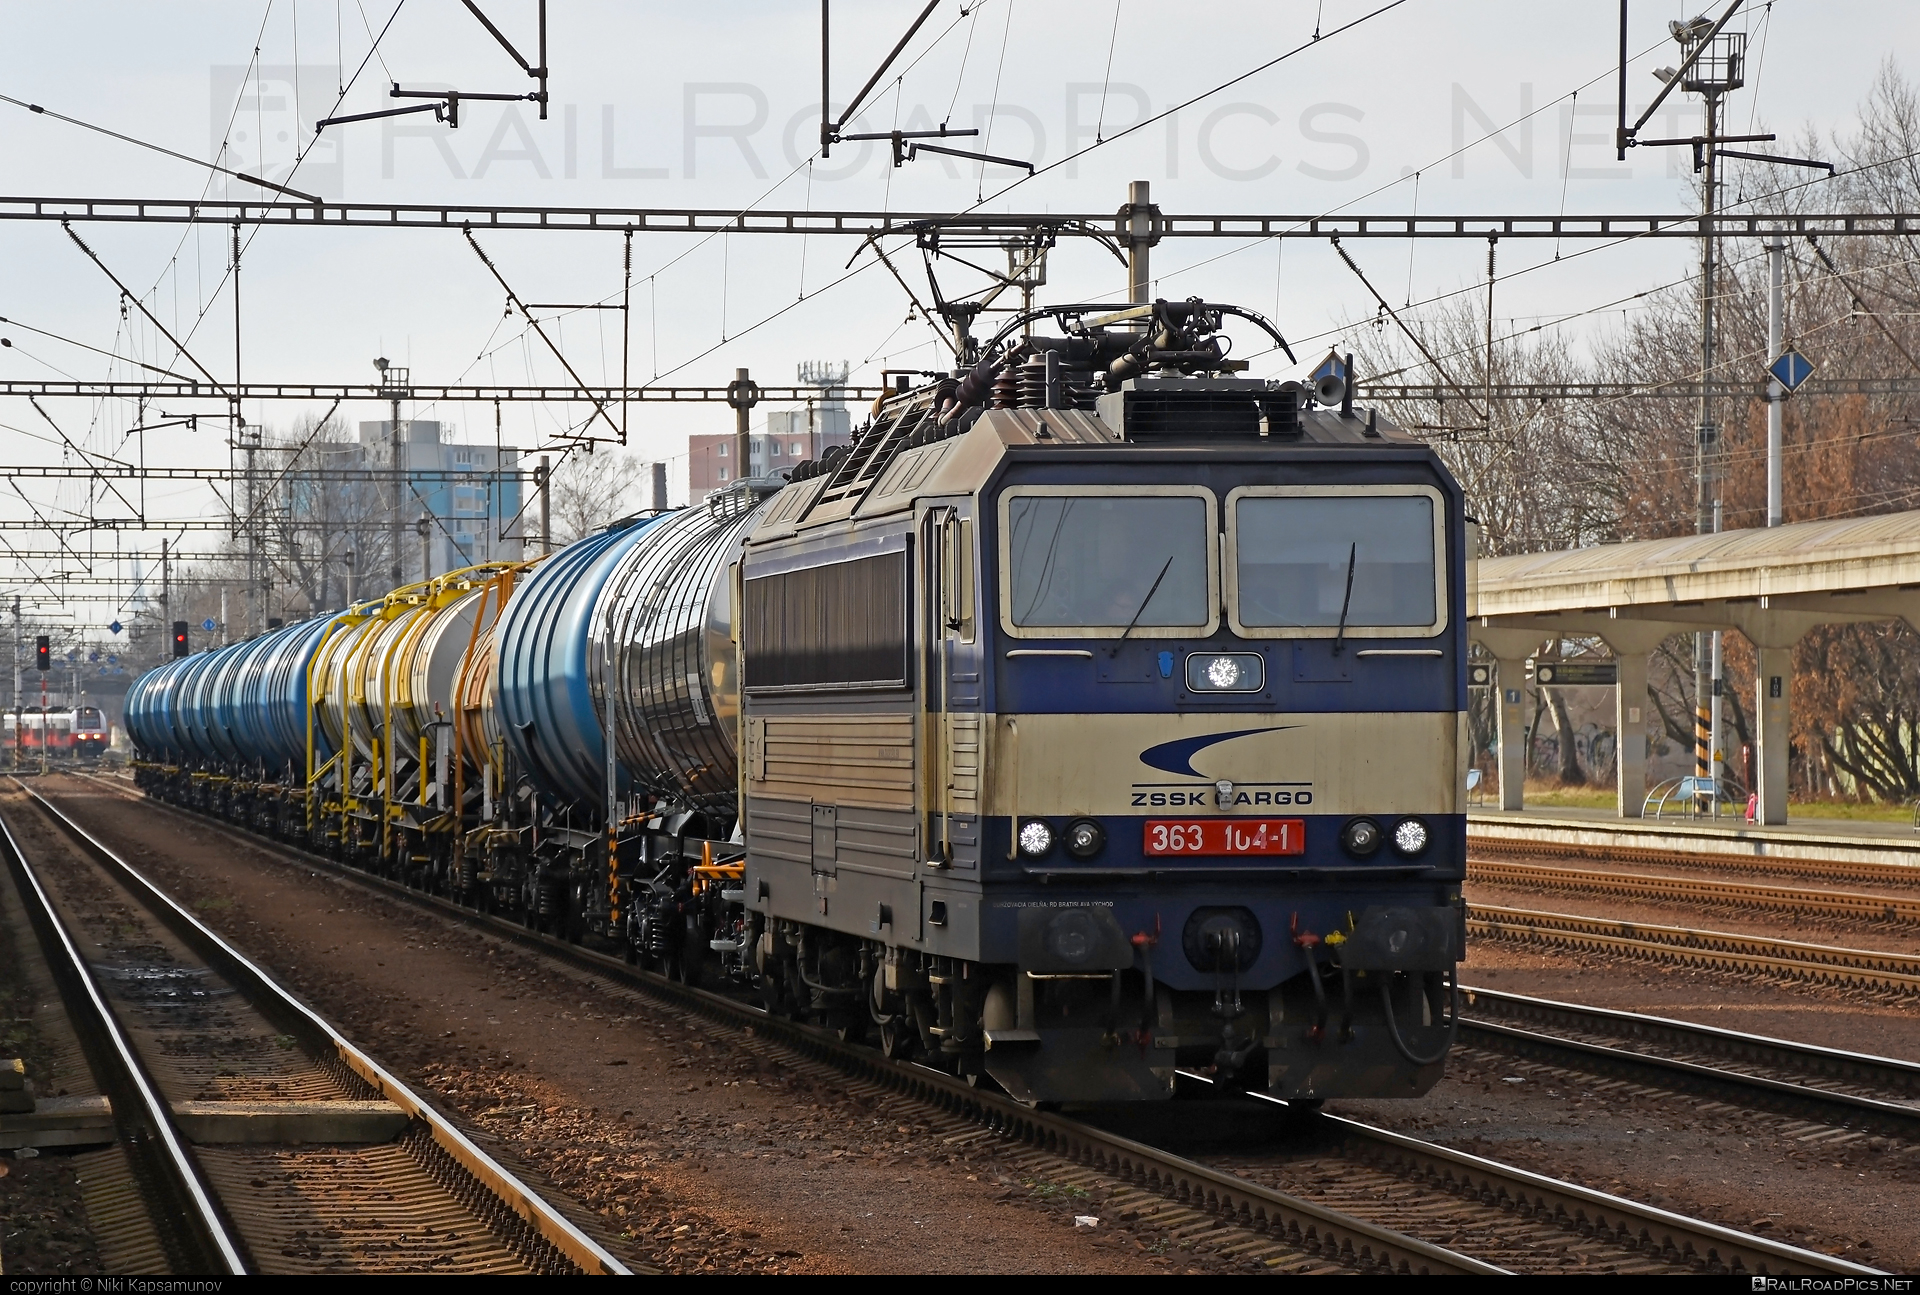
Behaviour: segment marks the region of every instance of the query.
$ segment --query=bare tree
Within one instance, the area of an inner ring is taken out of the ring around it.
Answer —
[[[1699,379],[1698,282],[1688,279],[1637,299],[1621,326],[1596,340],[1583,361],[1555,334],[1495,324],[1490,355],[1483,294],[1462,293],[1438,308],[1400,315],[1419,343],[1384,325],[1356,345],[1361,377],[1431,385],[1427,398],[1393,402],[1386,412],[1402,425],[1431,440],[1463,485],[1492,555],[1689,534],[1696,528],[1697,405],[1658,394],[1657,383]],[[1796,652],[1795,773],[1800,790],[1895,800],[1920,793],[1920,637],[1902,625],[1830,626],[1807,635]],[[1788,248],[1788,334],[1825,377],[1920,376],[1920,239],[1905,233],[1822,242],[1800,237]],[[1784,418],[1785,515],[1790,523],[1920,507],[1920,401],[1909,395],[1821,396],[1816,385],[1789,401]],[[1806,184],[1774,167],[1737,165],[1728,175],[1728,197],[1791,211],[1912,210],[1920,203],[1920,97],[1889,59],[1861,103],[1857,129],[1826,142],[1809,137],[1781,151],[1833,157],[1842,167],[1835,180]],[[1748,385],[1752,395],[1720,402],[1717,456],[1723,527],[1766,524],[1766,411],[1760,384],[1767,357],[1768,259],[1758,240],[1727,240],[1715,283],[1718,382]],[[1649,665],[1654,705],[1667,738],[1684,749],[1693,745],[1693,673],[1690,634],[1665,643]],[[1494,382],[1554,383],[1634,373],[1650,390],[1608,402],[1485,402],[1489,365]],[[1724,641],[1729,738],[1750,742],[1753,653],[1739,635]],[[1566,725],[1548,689],[1540,707],[1563,739],[1559,774],[1577,775]],[[1473,714],[1475,740],[1491,740],[1491,713]]]
[[[550,487],[553,537],[556,544],[570,543],[646,507],[642,494],[649,479],[647,462],[628,452],[605,449],[594,455],[577,449],[568,453],[554,470]]]

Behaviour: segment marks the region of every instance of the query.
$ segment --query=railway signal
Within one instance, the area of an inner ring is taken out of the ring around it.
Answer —
[[[172,644],[172,655],[176,658],[183,658],[189,655],[189,642],[188,638],[189,624],[186,620],[178,620],[173,622]]]
[[[44,673],[50,669],[50,641],[49,636],[41,635],[35,639],[36,668]]]

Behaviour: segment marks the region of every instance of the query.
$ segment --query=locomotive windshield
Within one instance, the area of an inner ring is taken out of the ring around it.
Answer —
[[[1214,531],[1210,498],[1199,494],[1075,493],[1016,493],[1005,500],[1005,531],[1008,560],[1008,621],[1021,629],[1122,630],[1131,624],[1136,635],[1164,628],[1192,629],[1212,623],[1210,542]]]
[[[1436,502],[1427,494],[1288,494],[1241,495],[1230,503],[1235,534],[1236,623],[1249,629],[1336,628],[1343,620],[1347,628],[1430,629],[1439,621],[1436,570]]]

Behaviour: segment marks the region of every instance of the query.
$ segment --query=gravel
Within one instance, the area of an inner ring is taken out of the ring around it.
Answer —
[[[1003,1144],[951,1146],[928,1134],[930,1112],[903,1099],[848,1092],[845,1081],[809,1073],[776,1048],[569,969],[181,817],[84,786],[47,788],[125,857],[269,969],[352,1039],[466,1126],[492,1151],[583,1216],[616,1252],[671,1272],[1147,1273],[1233,1271],[1233,1261],[1122,1226],[1075,1227],[1086,1202],[1043,1178],[1007,1172]]]

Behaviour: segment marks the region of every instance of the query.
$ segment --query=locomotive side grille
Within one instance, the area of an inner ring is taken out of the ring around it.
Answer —
[[[776,800],[911,811],[914,803],[915,772],[914,719],[911,714],[826,714],[809,711],[802,714],[774,714],[764,721],[765,764],[763,777],[752,779],[751,796]],[[839,824],[842,837],[849,829],[848,819]]]
[[[906,556],[902,551],[749,579],[745,582],[744,685],[751,691],[770,691],[907,686]]]

